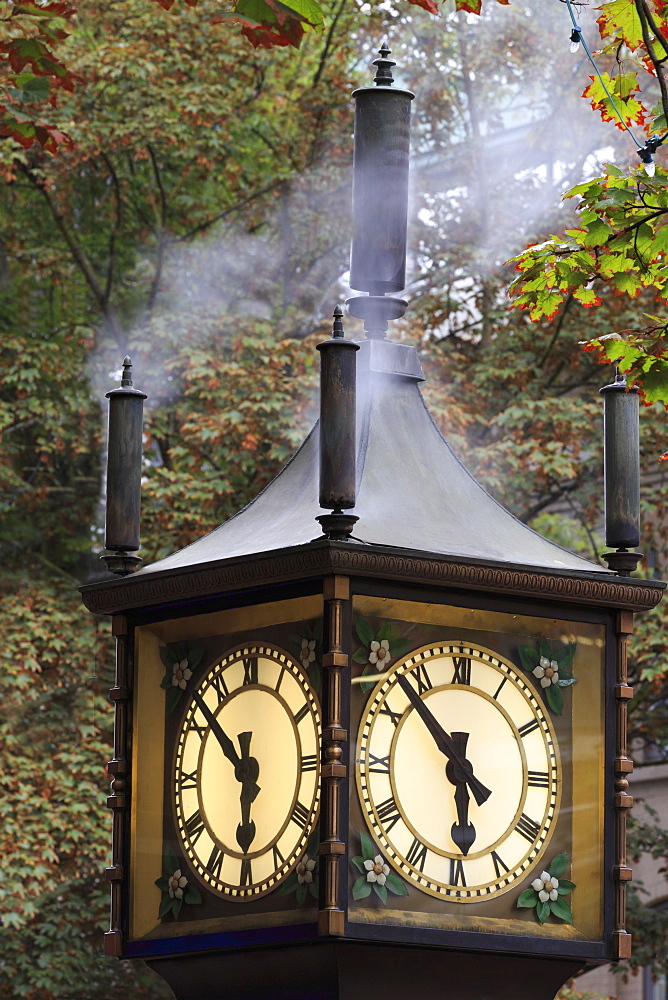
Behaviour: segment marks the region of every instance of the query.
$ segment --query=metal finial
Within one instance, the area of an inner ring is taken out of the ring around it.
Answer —
[[[332,337],[338,339],[345,337],[342,320],[343,312],[339,304],[337,304],[334,309],[333,315],[334,319],[333,326]]]
[[[123,361],[123,370],[121,380],[121,386],[132,386],[133,382],[131,376],[131,372],[132,364],[130,356],[126,355]]]
[[[379,50],[380,58],[373,60],[373,65],[377,67],[376,75],[373,82],[378,86],[391,86],[394,82],[392,74],[392,67],[396,65],[396,62],[387,58],[390,54],[391,50],[388,46],[385,40]]]

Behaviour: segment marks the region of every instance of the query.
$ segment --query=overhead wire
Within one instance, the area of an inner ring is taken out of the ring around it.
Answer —
[[[668,137],[668,132],[662,136],[652,136],[643,144],[637,139],[633,131],[626,122],[597,65],[584,37],[582,29],[578,23],[572,5],[572,0],[565,0],[573,27],[570,35],[571,51],[576,52],[581,44],[611,105],[622,127],[628,132],[636,146],[637,154],[643,163],[646,173],[650,176],[654,176],[655,166],[653,156],[657,149]]]

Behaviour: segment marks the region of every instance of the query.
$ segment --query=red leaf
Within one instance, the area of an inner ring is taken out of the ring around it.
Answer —
[[[456,10],[461,10],[479,15],[481,8],[482,0],[456,0]]]
[[[668,452],[665,453],[659,457],[659,461],[668,461]]]
[[[434,15],[438,15],[439,11],[436,0],[409,0],[409,2],[426,10],[430,13]]]

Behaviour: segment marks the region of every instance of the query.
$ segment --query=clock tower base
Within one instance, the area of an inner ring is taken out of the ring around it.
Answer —
[[[171,987],[177,1000],[418,1000],[552,1000],[562,985],[581,970],[584,965],[575,961],[519,956],[463,953],[424,948],[330,940],[292,947],[258,949],[253,955],[245,951],[152,960],[149,964]]]

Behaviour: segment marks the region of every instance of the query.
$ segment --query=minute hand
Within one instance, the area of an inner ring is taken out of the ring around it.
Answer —
[[[236,778],[241,761],[231,740],[224,731],[215,716],[199,693],[194,691],[191,696],[206,719],[224,754],[234,767]],[[261,790],[255,781],[246,779],[245,784],[246,792],[251,796],[250,801],[252,802]]]
[[[437,747],[447,758],[460,766],[465,776],[465,780],[469,787],[477,804],[481,805],[491,796],[491,791],[482,784],[471,771],[466,759],[459,754],[453,740],[445,731],[413,687],[405,677],[397,674],[397,682],[406,695],[431,735]]]

